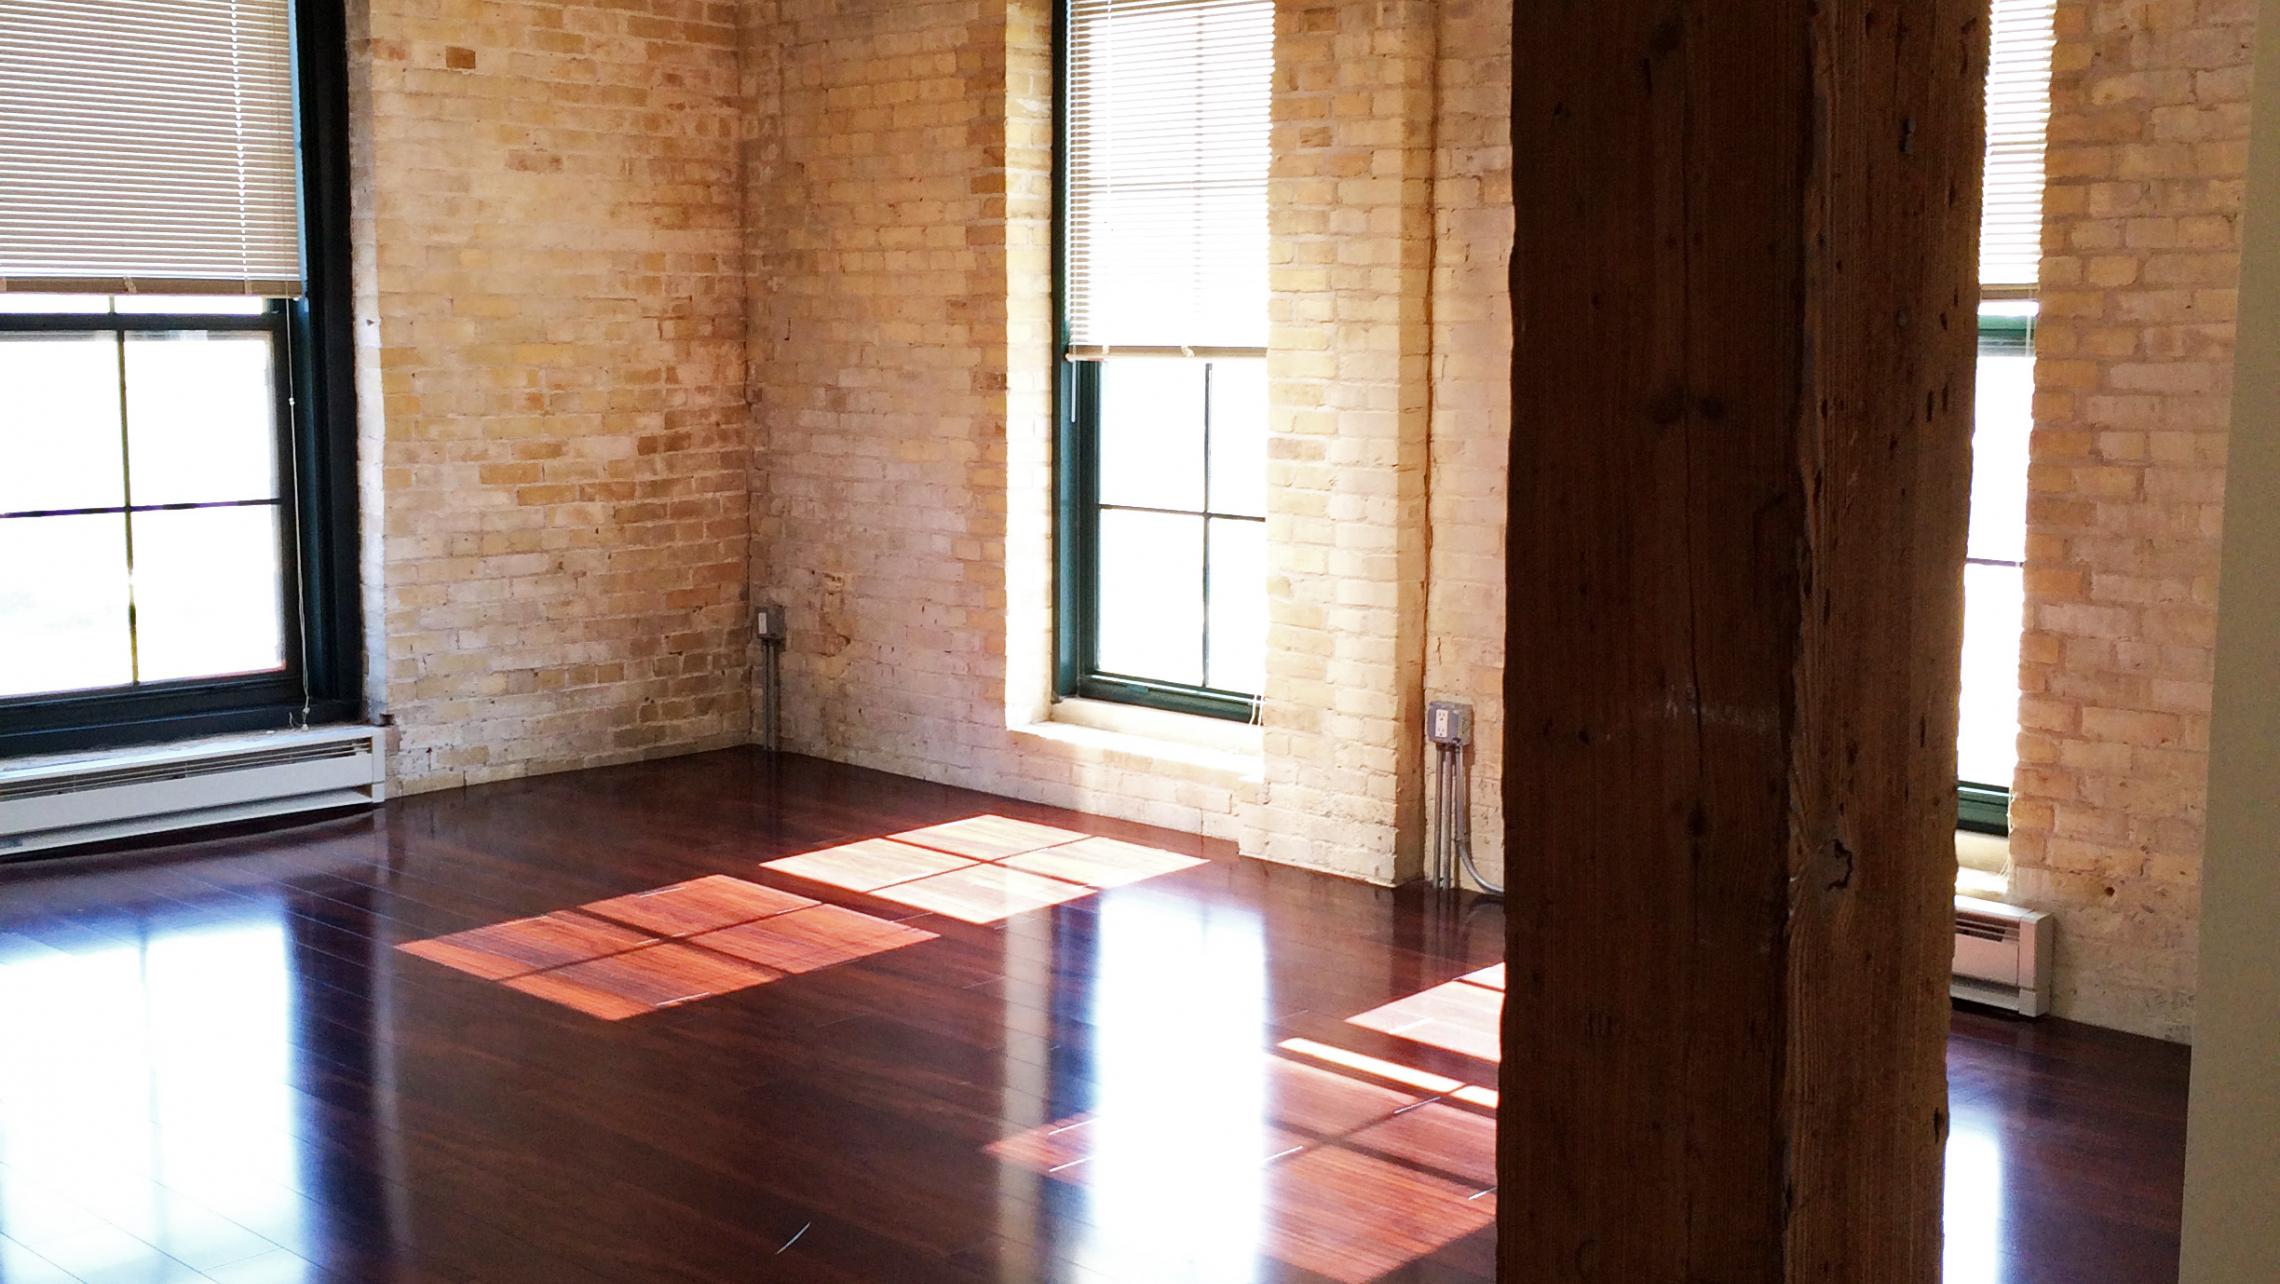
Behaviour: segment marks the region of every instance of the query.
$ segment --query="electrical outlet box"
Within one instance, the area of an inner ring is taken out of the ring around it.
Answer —
[[[758,607],[756,613],[756,630],[758,638],[764,641],[782,641],[786,639],[787,627],[785,608],[779,604],[765,604]]]
[[[1468,704],[1444,701],[1430,702],[1426,712],[1426,734],[1431,743],[1454,746],[1464,746],[1470,742],[1472,707]]]

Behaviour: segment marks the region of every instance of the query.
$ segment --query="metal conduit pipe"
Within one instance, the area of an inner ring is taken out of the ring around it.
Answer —
[[[1452,891],[1460,888],[1459,865],[1475,887],[1487,896],[1502,897],[1504,887],[1483,877],[1471,852],[1469,786],[1463,762],[1463,745],[1436,738],[1435,781],[1431,823],[1432,843],[1428,880],[1437,890]]]

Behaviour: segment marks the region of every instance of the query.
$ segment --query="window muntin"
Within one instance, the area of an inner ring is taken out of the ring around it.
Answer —
[[[1266,626],[1265,518],[1268,138],[1273,26],[1272,0],[1072,0],[1065,14],[1066,53],[1062,81],[1062,423],[1059,457],[1059,692],[1242,719],[1254,716],[1264,681]]]

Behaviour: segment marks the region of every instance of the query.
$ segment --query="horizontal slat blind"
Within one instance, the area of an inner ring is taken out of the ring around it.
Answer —
[[[2050,112],[2050,87],[2054,38],[2054,0],[1992,0],[1991,52],[1987,89],[1987,130],[1980,274],[1984,292],[2015,295],[2031,292],[2037,284],[2041,252],[2045,140]]]
[[[1273,0],[1073,0],[1069,15],[1067,80],[1066,260],[1069,343],[1080,347],[1155,346],[1264,347],[1267,327],[1267,188],[1273,52]]]
[[[291,294],[301,287],[289,0],[0,0],[0,290]]]

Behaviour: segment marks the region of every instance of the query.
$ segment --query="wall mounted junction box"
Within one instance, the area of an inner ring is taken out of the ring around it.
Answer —
[[[759,639],[765,641],[783,641],[787,634],[786,610],[781,604],[763,604],[756,609],[756,632]]]
[[[1445,701],[1429,702],[1426,714],[1426,732],[1428,741],[1435,744],[1461,747],[1469,743],[1473,710],[1469,704]]]

